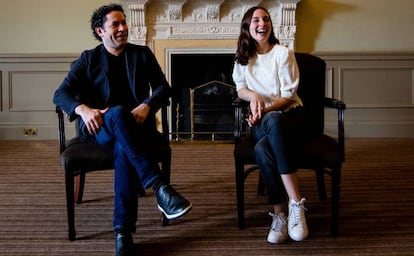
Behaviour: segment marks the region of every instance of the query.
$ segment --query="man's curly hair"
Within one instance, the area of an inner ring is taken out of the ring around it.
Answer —
[[[110,5],[105,5],[100,7],[93,12],[91,19],[91,28],[93,32],[93,36],[99,41],[102,41],[102,39],[96,32],[96,28],[100,28],[99,27],[103,28],[103,26],[107,19],[106,16],[109,13],[113,11],[119,11],[123,13],[125,15],[124,11],[121,5],[117,4],[108,4]]]

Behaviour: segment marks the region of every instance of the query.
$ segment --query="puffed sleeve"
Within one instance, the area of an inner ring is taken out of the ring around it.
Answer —
[[[278,72],[280,83],[280,89],[281,97],[284,97],[290,99],[294,98],[299,85],[299,71],[296,60],[294,54],[292,50],[287,49],[279,55],[278,66]]]
[[[233,71],[232,77],[234,82],[236,86],[236,90],[239,90],[243,88],[247,88],[247,85],[245,77],[245,70],[247,67],[246,65],[244,66],[240,64],[235,62],[234,66]]]

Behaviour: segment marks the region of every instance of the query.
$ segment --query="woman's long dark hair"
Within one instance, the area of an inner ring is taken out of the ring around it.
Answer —
[[[235,55],[235,61],[242,65],[247,65],[249,58],[256,54],[256,44],[249,31],[250,24],[252,19],[253,13],[258,9],[264,10],[268,14],[270,19],[270,15],[266,8],[258,6],[254,6],[247,10],[242,19],[240,33],[237,44],[237,49]],[[279,41],[274,34],[274,30],[272,20],[271,23],[271,32],[268,40],[270,44],[279,44]]]

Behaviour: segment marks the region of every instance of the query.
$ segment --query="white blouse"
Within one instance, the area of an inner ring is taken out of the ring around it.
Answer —
[[[247,65],[242,65],[238,63],[235,63],[232,76],[238,90],[245,88],[256,92],[263,97],[266,107],[272,105],[275,100],[281,97],[287,98],[293,101],[293,102],[288,109],[304,105],[296,93],[299,83],[299,71],[293,51],[281,45],[275,45],[270,52],[263,54],[258,54],[250,59]]]

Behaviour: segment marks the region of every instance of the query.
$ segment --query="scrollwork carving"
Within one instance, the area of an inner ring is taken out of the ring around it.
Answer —
[[[208,6],[206,9],[206,15],[207,21],[211,22],[215,22],[219,21],[220,12],[219,10],[219,6]]]
[[[239,32],[240,22],[246,10],[252,6],[261,4],[266,7],[270,12],[277,35],[283,43],[293,48],[296,30],[295,17],[297,5],[301,0],[205,0],[206,1],[195,0],[124,0],[130,10],[130,15],[131,19],[130,26],[131,40],[177,39],[236,39]]]
[[[173,5],[171,7],[170,5],[168,12],[168,16],[170,21],[175,21],[175,22],[183,20],[182,19],[182,11],[181,6]]]
[[[296,37],[295,36],[296,30],[296,26],[280,26],[277,31],[278,31],[278,35],[277,35],[280,39],[283,38],[287,39]]]
[[[138,40],[145,40],[146,38],[147,32],[147,28],[143,26],[139,27],[136,27],[130,28],[130,35],[131,39]]]

